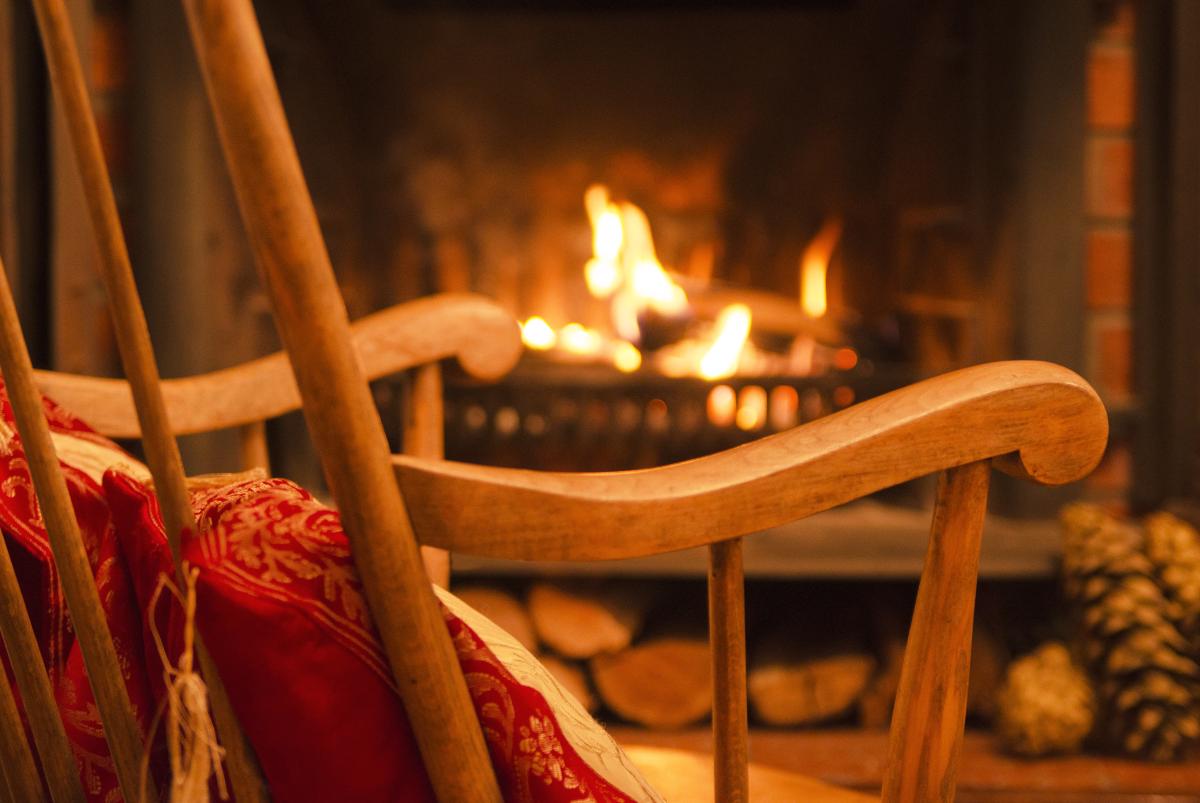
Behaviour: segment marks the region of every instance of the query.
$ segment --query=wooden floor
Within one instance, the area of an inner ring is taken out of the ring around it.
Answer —
[[[959,803],[1010,803],[1014,801],[1072,803],[1200,803],[1200,760],[1178,765],[1161,765],[1092,755],[1028,761],[999,754],[989,733],[971,731],[967,733],[959,776]],[[751,758],[756,762],[810,775],[832,783],[865,791],[878,791],[886,752],[886,733],[848,729],[799,731],[754,729],[751,736]],[[658,732],[617,725],[609,730],[619,742],[710,751],[711,737],[707,727],[675,732]]]

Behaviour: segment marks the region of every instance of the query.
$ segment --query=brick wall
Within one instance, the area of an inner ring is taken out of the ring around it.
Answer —
[[[1133,141],[1136,128],[1134,94],[1134,44],[1135,9],[1132,0],[1099,0],[1094,5],[1094,28],[1088,51],[1087,82],[1087,141],[1085,151],[1085,207],[1087,218],[1085,247],[1087,327],[1086,335],[1087,374],[1111,410],[1119,414],[1133,402],[1132,301]],[[1128,435],[1117,431],[1101,466],[1088,481],[1089,495],[1115,507],[1125,506],[1132,462]]]

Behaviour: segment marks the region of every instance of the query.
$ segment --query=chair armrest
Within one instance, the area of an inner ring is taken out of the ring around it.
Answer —
[[[473,294],[442,294],[399,304],[359,319],[352,324],[353,341],[366,376],[373,379],[453,356],[469,374],[484,380],[497,379],[513,368],[522,351],[519,330],[512,316],[489,299]],[[281,415],[300,407],[300,397],[288,358],[282,351],[228,368],[188,377],[165,380],[161,387],[174,434],[189,434],[226,428]],[[127,381],[92,377],[42,370],[34,373],[40,390],[69,409],[83,413],[89,424],[108,437],[137,438],[141,432]]]
[[[1108,414],[1092,388],[1073,371],[1048,363],[1020,361],[996,363],[964,369],[906,387],[804,425],[710,456],[655,469],[611,473],[575,474],[506,469],[394,456],[394,466],[419,540],[457,553],[525,560],[595,560],[641,556],[707,544],[793,521],[916,477],[992,457],[999,468],[1044,484],[1062,484],[1086,476],[1099,462],[1107,442]]]

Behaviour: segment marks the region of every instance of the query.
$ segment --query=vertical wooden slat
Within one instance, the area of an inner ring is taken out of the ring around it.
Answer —
[[[731,803],[745,803],[748,799],[748,742],[744,581],[741,538],[710,544],[709,551],[708,596],[710,640],[712,653],[714,694],[713,712],[715,800]]]
[[[40,758],[46,773],[48,787],[55,803],[84,800],[78,771],[56,703],[54,694],[4,538],[0,535],[0,630]],[[9,771],[9,782],[20,799],[25,799],[23,790],[28,788],[28,768],[15,735],[6,736],[4,747],[0,752]],[[19,718],[9,719],[7,701],[0,701],[0,717],[4,726],[15,725],[22,743],[25,739]],[[0,297],[7,294],[7,276],[0,265]],[[37,780],[37,769],[32,768],[38,799],[41,795],[41,784]],[[0,671],[0,685],[12,697],[7,683]],[[4,312],[7,299],[0,298],[0,313]]]
[[[161,392],[161,384],[144,314],[133,277],[129,255],[71,25],[63,0],[33,0],[51,79],[64,116],[98,248],[100,272],[109,303],[121,360],[132,390],[148,464],[152,474],[172,554],[178,567],[182,532],[196,529],[179,452],[169,425]],[[207,679],[212,710],[224,748],[234,790],[240,801],[266,800],[265,786],[250,748],[240,728],[202,640],[196,640],[200,669]],[[120,766],[125,756],[117,762],[127,799],[132,799],[137,775],[126,778],[129,768]],[[122,723],[111,724],[101,705],[106,729],[124,730]],[[89,677],[96,683],[89,661]]]
[[[12,690],[4,673],[0,670],[0,791],[5,801],[15,798],[33,801],[41,801],[45,799],[31,747],[27,739]],[[7,549],[0,543],[0,574],[4,574],[6,569],[10,572],[12,568]],[[6,576],[0,594],[6,596],[11,591]],[[5,611],[0,616],[9,617],[12,613],[5,604]]]
[[[406,510],[391,469],[391,458],[383,427],[351,343],[349,323],[295,148],[250,0],[184,0],[189,22],[245,222],[267,285],[281,338],[286,345],[304,404],[304,412],[351,545],[355,563],[434,790],[443,802],[500,801],[500,793],[469,694],[436,600],[426,578]]]
[[[127,801],[138,799],[140,763],[145,746],[125,685],[63,475],[43,412],[41,397],[34,384],[32,364],[26,350],[6,276],[0,275],[0,364],[52,550],[92,690],[105,727],[105,735],[114,760],[120,786]],[[155,799],[151,789],[146,799]]]
[[[412,383],[405,412],[404,441],[404,453],[423,458],[438,459],[444,458],[444,399],[440,364],[421,365],[411,372]],[[450,572],[450,554],[445,550],[428,546],[421,546],[421,555],[427,573],[431,581],[444,588],[449,588]]]
[[[883,800],[887,803],[948,803],[954,799],[957,764],[961,748],[966,708],[974,606],[983,523],[986,512],[990,467],[986,460],[947,470],[940,476],[929,544],[908,639],[891,728],[888,761],[883,787]]]
[[[255,421],[238,427],[240,466],[243,471],[257,468],[261,468],[269,472],[270,468],[270,461],[266,433],[266,421]]]

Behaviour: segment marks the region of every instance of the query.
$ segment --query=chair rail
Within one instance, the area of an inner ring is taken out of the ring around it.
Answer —
[[[571,474],[496,468],[394,456],[394,470],[406,498],[422,501],[409,510],[420,541],[457,553],[525,560],[599,560],[641,556],[714,543],[806,517],[898,483],[960,465],[996,458],[996,467],[1043,484],[1061,484],[1083,477],[1100,461],[1107,440],[1108,422],[1105,408],[1089,384],[1070,370],[1043,362],[1013,361],[972,367],[921,382],[793,429],[711,456],[654,469],[596,474]]]
[[[498,378],[512,369],[521,353],[520,333],[511,315],[494,302],[482,296],[466,293],[437,295],[400,304],[359,319],[351,325],[353,340],[364,373],[370,380],[453,356],[471,376],[486,380]],[[284,414],[300,408],[301,399],[286,353],[276,353],[221,370],[161,382],[171,430],[177,435],[199,433],[247,424]],[[107,437],[138,438],[141,433],[128,382],[39,369],[35,374],[40,390],[68,408],[85,412],[89,424]]]

